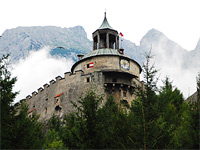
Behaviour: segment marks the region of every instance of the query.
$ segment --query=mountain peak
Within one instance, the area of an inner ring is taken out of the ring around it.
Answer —
[[[199,40],[197,44],[195,49],[196,51],[200,51],[200,37]]]
[[[154,44],[156,42],[162,40],[160,39],[164,39],[167,40],[168,38],[161,32],[153,28],[147,32],[143,37],[140,42],[140,45],[146,45],[148,43]],[[145,48],[149,49],[150,47],[149,48],[150,45]]]
[[[165,35],[163,33],[154,28],[150,29],[147,33],[156,34],[160,34]]]
[[[77,33],[82,36],[87,38],[87,33],[86,33],[84,28],[81,26],[77,26],[73,27],[70,27],[69,30],[71,30],[71,31],[76,33],[77,35]]]
[[[166,39],[166,36],[161,32],[153,28],[147,32],[142,39],[142,40],[145,39],[152,39],[157,40],[161,38],[161,37],[165,37]]]
[[[73,49],[85,51],[85,52],[91,50],[92,43],[88,38],[87,40],[87,35],[83,27],[81,26],[77,26],[68,28],[64,28],[53,26],[35,26],[31,27],[19,27],[12,29],[7,29],[2,35],[0,42],[0,56],[4,54],[11,53],[11,59],[13,60],[17,60],[20,58],[26,57],[31,50],[38,50],[43,47],[46,46],[53,48],[60,46],[60,47],[64,47],[67,49],[73,48]]]

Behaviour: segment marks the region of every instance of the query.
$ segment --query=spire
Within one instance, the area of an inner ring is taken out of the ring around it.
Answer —
[[[99,28],[97,29],[106,29],[106,28],[114,30],[109,24],[106,17],[106,12],[105,10],[105,14],[103,22]]]
[[[114,30],[109,24],[106,17],[106,12],[103,14],[105,14],[104,19],[100,27],[94,32],[93,33],[93,50],[102,49],[108,48],[109,49],[119,49],[119,38],[117,30]]]

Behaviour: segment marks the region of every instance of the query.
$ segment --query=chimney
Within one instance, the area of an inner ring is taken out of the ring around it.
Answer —
[[[78,54],[77,56],[79,61],[80,60],[81,60],[84,55],[83,54]]]
[[[120,48],[119,51],[120,54],[124,54],[124,49],[122,48]]]

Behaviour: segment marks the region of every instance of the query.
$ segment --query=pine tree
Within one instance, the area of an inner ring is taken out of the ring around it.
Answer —
[[[28,117],[28,108],[26,104],[22,101],[21,100],[18,110],[18,114],[15,115],[14,120],[12,124],[14,129],[13,131],[12,144],[12,148],[15,149],[40,149],[42,146],[44,137],[43,128],[43,123],[39,122],[38,123],[39,115],[38,117],[35,113],[32,117],[33,118]]]
[[[17,92],[12,91],[14,85],[17,79],[15,78],[17,77],[12,78],[11,75],[11,74],[8,69],[9,62],[8,59],[9,55],[5,55],[7,56],[3,56],[0,60],[0,97],[1,115],[1,147],[2,149],[11,148],[12,144],[11,141],[13,130],[14,127],[12,126],[15,113],[15,112],[14,108],[12,104],[14,101],[15,96],[16,98]]]
[[[128,142],[130,142],[128,137],[127,136],[129,132],[130,126],[129,128],[127,113],[121,110],[119,106],[114,100],[113,96],[109,96],[106,102],[102,108],[98,110],[98,114],[97,119],[98,122],[97,127],[97,139],[98,148],[105,149],[125,149],[129,148]]]
[[[42,148],[45,149],[65,149],[65,142],[64,144],[65,136],[66,136],[64,132],[63,123],[60,119],[60,118],[54,115],[48,120],[48,121],[46,125],[46,134],[44,138],[44,142]]]
[[[59,132],[55,131],[55,129],[49,129],[46,136],[42,147],[44,148],[42,149],[46,149],[50,150],[48,149],[54,149],[52,150],[57,149],[64,149],[64,144],[60,136]]]
[[[197,78],[196,76],[197,88],[197,103],[199,107],[200,101],[200,73],[199,71]],[[198,109],[199,109],[199,108],[198,107]]]
[[[156,75],[157,71],[154,65],[155,64],[151,65],[150,60],[152,58],[151,53],[150,51],[148,54],[146,52],[146,62],[143,66],[144,82],[144,89],[140,86],[136,86],[136,91],[135,91],[137,98],[133,102],[131,108],[130,116],[132,116],[133,125],[132,130],[137,133],[131,133],[130,138],[131,136],[133,141],[138,141],[134,143],[138,146],[134,147],[135,148],[141,148],[145,149],[154,148],[154,147],[156,143],[156,139],[157,131],[158,132],[156,128],[155,121],[157,117],[157,113],[156,111],[158,107],[157,103],[157,99],[156,92],[157,88],[156,83],[157,85],[157,80]]]
[[[168,77],[165,77],[167,78],[163,81],[164,85],[159,91],[158,100],[159,109],[157,111],[159,118],[156,120],[157,126],[160,131],[158,137],[159,137],[156,146],[156,148],[161,149],[174,148],[178,148],[178,146],[176,142],[176,134],[177,130],[181,125],[182,119],[184,115],[184,114],[187,110],[187,107],[185,103],[184,102],[183,96],[182,94],[177,88],[173,87],[172,83]]]
[[[199,72],[196,78],[197,86],[197,97],[196,101],[194,100],[192,100],[189,106],[190,110],[191,119],[190,121],[191,125],[190,132],[191,130],[190,135],[191,139],[192,137],[192,142],[190,143],[192,143],[190,148],[195,149],[199,149],[200,147],[200,72]]]
[[[197,115],[195,116],[197,116],[196,127],[197,139],[195,143],[196,143],[193,148],[198,148],[199,150],[200,146],[200,73],[199,71],[197,78],[196,77],[197,85],[197,105],[196,103],[197,107],[196,106],[197,110],[196,108]]]
[[[8,69],[8,64],[9,66],[8,60],[9,54],[1,59],[0,60],[0,93],[1,115],[1,148],[4,149],[36,149],[41,148],[42,138],[43,138],[42,129],[42,124],[41,124],[37,121],[38,117],[34,116],[33,118],[29,118],[27,113],[28,109],[28,108],[22,100],[21,102],[23,103],[20,103],[13,105],[14,99],[17,94],[17,92],[13,92],[12,90],[14,85],[16,81],[16,77],[12,78],[10,73]]]
[[[77,103],[72,102],[73,105],[77,111],[75,115],[73,114],[68,118],[68,122],[67,124],[66,131],[68,135],[67,139],[68,143],[69,144],[67,144],[69,148],[78,149],[91,149],[98,148],[96,143],[97,141],[97,112],[100,106],[102,99],[102,97],[97,96],[93,91],[89,91],[86,95],[79,100],[78,99]],[[72,143],[75,142],[76,142],[76,144]]]

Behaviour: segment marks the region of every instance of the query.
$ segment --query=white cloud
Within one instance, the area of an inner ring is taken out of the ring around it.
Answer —
[[[56,76],[64,76],[64,73],[70,71],[71,66],[74,62],[70,59],[63,58],[59,57],[53,57],[49,54],[50,48],[46,47],[40,50],[31,52],[27,58],[23,59],[22,59],[17,63],[12,65],[13,71],[12,69],[12,74],[13,76],[17,76],[17,81],[15,85],[13,90],[16,91],[20,91],[20,94],[16,96],[15,102],[17,102],[22,99],[26,98],[26,96],[31,94],[34,91],[38,91],[36,90],[44,85],[44,84],[49,83],[50,80],[55,79]]]
[[[166,64],[158,63],[156,66],[156,68],[160,68],[160,79],[161,79],[159,83],[158,82],[159,87],[160,85],[164,86],[163,85],[161,81],[162,80],[164,80],[167,75],[169,77],[172,82],[173,80],[173,86],[177,87],[183,94],[184,98],[186,98],[193,94],[196,90],[196,81],[197,71],[195,72],[189,69],[185,70],[181,68],[178,67],[180,66],[176,66],[174,65],[173,67]]]
[[[156,68],[159,70],[160,75],[160,79],[163,80],[164,80],[167,75],[173,83],[174,87],[175,85],[183,94],[185,99],[196,91],[196,78],[198,71],[197,69],[192,68],[188,67],[184,67],[183,65],[185,57],[182,57],[180,53],[179,47],[173,47],[173,51],[172,51],[170,56],[168,52],[166,51],[170,50],[165,48],[167,47],[163,47],[163,44],[161,40],[157,46],[153,48],[154,50],[155,57],[154,58]],[[157,85],[162,85],[162,84],[161,80]]]

